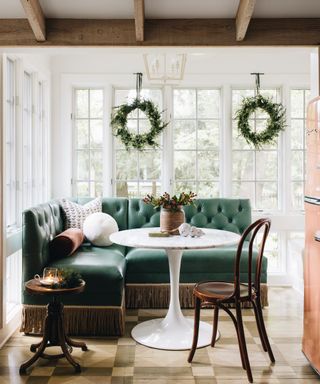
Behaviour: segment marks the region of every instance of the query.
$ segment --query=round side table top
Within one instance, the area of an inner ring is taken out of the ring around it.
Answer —
[[[47,295],[57,294],[62,295],[60,294],[80,293],[84,291],[85,285],[86,284],[84,280],[81,280],[81,284],[79,286],[71,288],[51,288],[47,286],[41,285],[41,283],[36,279],[31,279],[25,283],[25,288],[28,293],[35,294],[49,294]]]

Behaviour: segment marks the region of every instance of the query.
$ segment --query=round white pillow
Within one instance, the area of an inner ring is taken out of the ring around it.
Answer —
[[[115,219],[111,216],[105,213],[101,212],[97,212],[88,216],[85,220],[83,224],[83,232],[86,237],[93,245],[100,246],[108,246],[112,244],[109,237],[112,233],[119,231],[118,225]]]

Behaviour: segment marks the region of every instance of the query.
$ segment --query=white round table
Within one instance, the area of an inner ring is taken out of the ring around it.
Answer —
[[[118,244],[131,247],[165,249],[169,261],[170,281],[170,304],[166,317],[162,319],[155,319],[143,322],[134,327],[132,331],[132,337],[139,343],[153,348],[171,350],[185,350],[191,348],[193,333],[193,318],[186,318],[182,313],[179,300],[179,283],[181,259],[183,250],[190,249],[196,249],[211,248],[237,244],[241,238],[238,234],[221,230],[201,228],[206,233],[199,238],[184,237],[180,236],[160,237],[149,237],[149,232],[160,232],[160,228],[141,228],[137,229],[125,230],[114,233],[110,237],[111,241]],[[212,326],[204,322],[200,322],[199,332],[198,347],[204,347],[211,343]]]

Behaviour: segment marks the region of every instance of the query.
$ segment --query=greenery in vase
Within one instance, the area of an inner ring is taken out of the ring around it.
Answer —
[[[170,194],[166,192],[164,193],[160,197],[156,197],[152,195],[148,194],[143,199],[144,203],[153,205],[155,209],[161,207],[162,207],[171,211],[178,211],[181,206],[188,205],[194,205],[194,200],[197,195],[190,191],[189,193],[183,192],[179,194],[181,195],[176,195],[170,196]]]

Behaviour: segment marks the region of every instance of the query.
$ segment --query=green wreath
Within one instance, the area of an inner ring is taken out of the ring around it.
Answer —
[[[169,124],[163,122],[161,119],[161,115],[156,105],[151,100],[145,99],[135,98],[132,103],[125,104],[115,107],[116,111],[113,115],[111,121],[114,136],[118,137],[125,146],[126,150],[133,148],[142,151],[147,146],[155,148],[159,146],[155,139],[164,129]],[[128,114],[137,109],[138,109],[145,113],[149,121],[151,128],[149,132],[140,134],[135,134],[129,131],[127,124]]]
[[[279,103],[275,103],[270,99],[259,94],[253,97],[248,97],[243,99],[240,109],[236,113],[236,118],[238,121],[238,129],[241,134],[249,144],[253,144],[258,149],[262,147],[263,145],[273,143],[280,133],[285,127],[286,119],[285,115],[286,111],[283,105]],[[258,109],[261,109],[266,112],[269,116],[266,123],[266,128],[260,132],[255,132],[251,130],[249,123],[249,118],[252,113]]]

